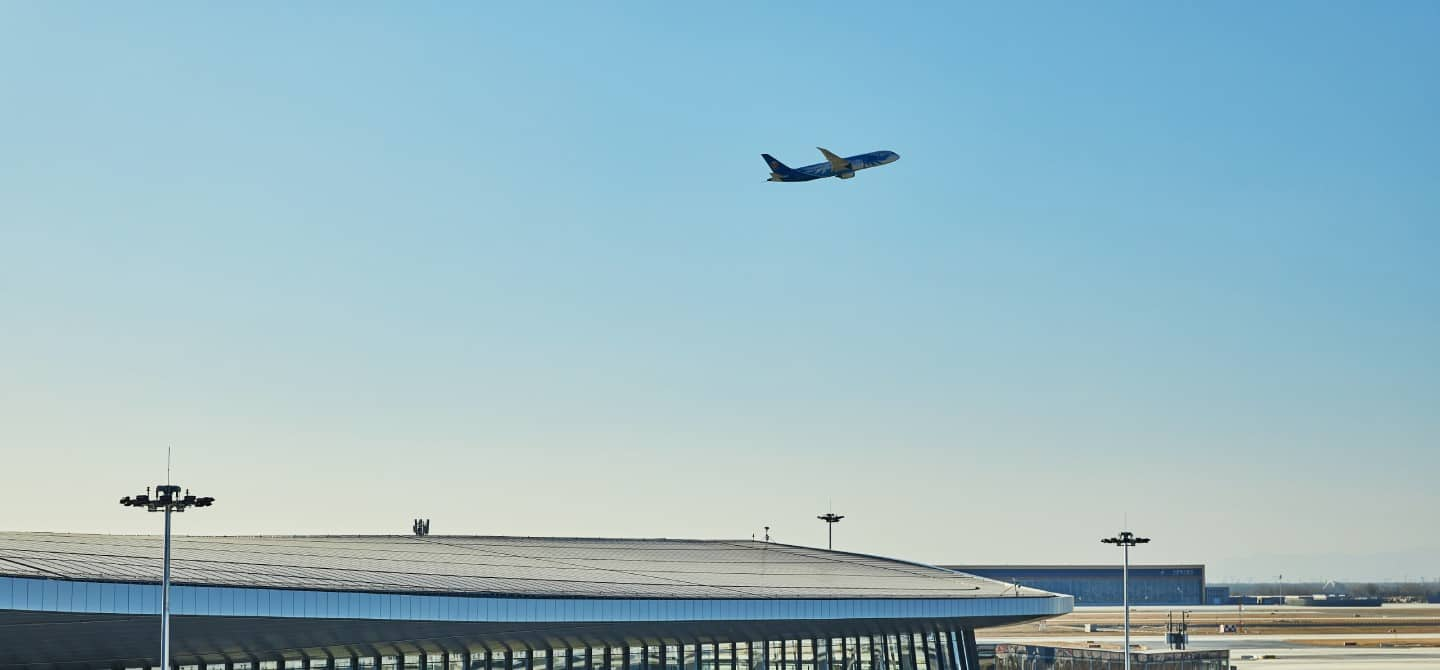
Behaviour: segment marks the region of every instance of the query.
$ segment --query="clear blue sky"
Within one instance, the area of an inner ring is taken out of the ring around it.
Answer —
[[[1023,7],[822,3],[560,3],[6,3],[0,6],[0,426],[11,501],[55,494],[55,504],[10,504],[4,528],[144,532],[155,523],[113,502],[159,477],[166,444],[175,446],[177,479],[221,500],[180,527],[195,533],[405,532],[413,516],[431,516],[436,532],[745,537],[769,523],[780,541],[821,545],[826,506],[849,516],[836,530],[838,547],[937,562],[1062,562],[1118,559],[1096,541],[1123,521],[1156,539],[1141,559],[1209,562],[1213,577],[1440,577],[1440,78],[1440,4],[1400,3],[1032,3]],[[817,144],[847,154],[890,148],[902,161],[846,181],[768,184],[761,151],[796,165],[820,161]]]

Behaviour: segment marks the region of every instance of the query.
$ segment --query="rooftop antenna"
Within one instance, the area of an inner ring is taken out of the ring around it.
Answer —
[[[172,448],[167,445],[167,471],[166,484],[169,485],[172,483],[171,476],[171,466],[172,462],[171,455]]]

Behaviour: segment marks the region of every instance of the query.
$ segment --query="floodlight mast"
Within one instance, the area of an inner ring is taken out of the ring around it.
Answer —
[[[1122,572],[1122,599],[1124,619],[1124,670],[1130,670],[1131,664],[1130,635],[1130,611],[1128,601],[1128,554],[1130,547],[1150,542],[1149,538],[1138,537],[1129,531],[1121,531],[1117,537],[1101,539],[1102,543],[1112,544],[1123,547],[1124,553]]]
[[[833,550],[833,526],[845,517],[842,515],[837,515],[832,512],[815,517],[827,523],[827,549]]]
[[[125,497],[120,500],[121,506],[143,508],[150,512],[164,512],[164,540],[161,617],[161,665],[164,670],[171,669],[169,624],[170,604],[169,596],[171,549],[171,512],[183,512],[190,507],[207,507],[213,505],[214,497],[197,497],[189,493],[188,488],[181,497],[181,487],[168,484],[155,486],[155,497],[151,498],[151,490],[148,486],[145,494]]]

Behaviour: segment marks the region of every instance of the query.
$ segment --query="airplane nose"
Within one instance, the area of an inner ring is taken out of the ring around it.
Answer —
[[[894,152],[890,152],[890,159],[892,162],[899,159],[900,158],[899,154]]]

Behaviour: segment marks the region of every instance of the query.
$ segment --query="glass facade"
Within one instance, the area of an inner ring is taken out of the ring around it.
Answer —
[[[279,658],[250,662],[175,664],[172,670],[582,670],[866,670],[980,670],[972,652],[968,659],[960,644],[949,644],[973,633],[967,629],[919,633],[881,634],[841,638],[801,638],[709,643],[562,647],[538,649],[485,649],[391,655],[328,655],[323,658]],[[118,666],[101,664],[94,667],[131,670],[159,670],[151,666]],[[1029,665],[994,665],[990,667],[1005,668],[1033,667]],[[1197,665],[1183,670],[1209,668]]]
[[[859,600],[813,599],[614,599],[488,597],[177,585],[172,586],[171,612],[177,615],[442,621],[609,622],[824,620],[829,619],[949,619],[971,617],[1034,617],[1069,613],[1073,607],[1070,596],[945,598],[875,598]],[[153,614],[159,611],[160,585],[107,582],[88,582],[0,576],[0,610],[134,614]],[[856,638],[845,639],[845,659],[856,659]],[[751,655],[762,659],[765,651],[757,646]],[[843,641],[836,639],[837,656]]]
[[[176,624],[175,670],[269,670],[978,670],[971,625],[1068,612],[1071,602],[1065,597],[828,600],[515,598],[295,590],[179,585],[171,591]],[[158,585],[0,577],[0,615],[54,624],[44,630],[82,630],[74,636],[88,648],[71,654],[75,660],[45,665],[63,649],[53,644],[36,644],[33,651],[17,651],[23,644],[19,625],[0,640],[0,658],[35,658],[46,663],[9,663],[61,670],[117,670],[142,664],[155,650],[140,637],[149,638],[148,620],[159,610]]]

